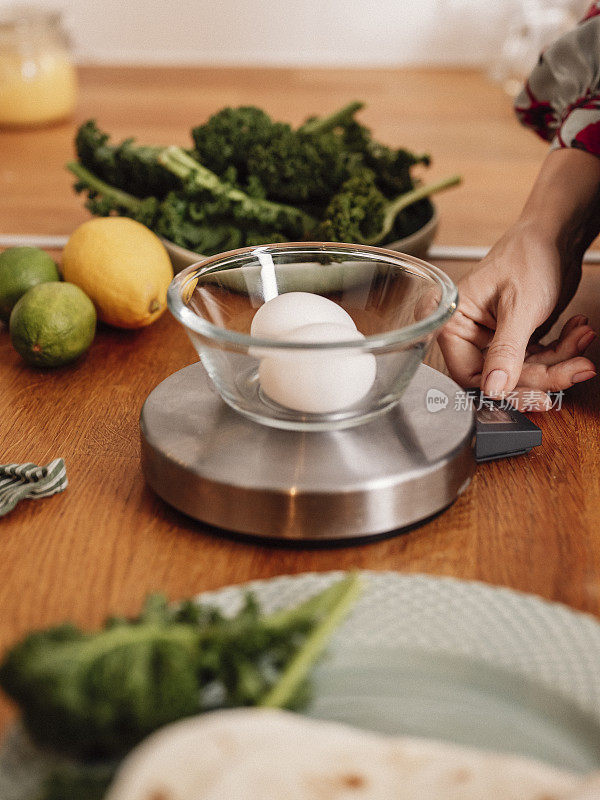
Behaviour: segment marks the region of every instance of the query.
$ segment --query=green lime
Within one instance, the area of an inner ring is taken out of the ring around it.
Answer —
[[[12,247],[0,253],[0,319],[7,322],[15,304],[30,288],[38,284],[53,281],[59,281],[60,277],[56,264],[50,256],[42,250],[32,247]]]
[[[86,351],[94,339],[96,323],[96,313],[93,303],[81,289],[73,284],[64,282],[48,282],[32,287],[15,305],[11,314],[9,326],[12,344],[22,357],[30,364],[37,366],[59,366],[73,361]]]

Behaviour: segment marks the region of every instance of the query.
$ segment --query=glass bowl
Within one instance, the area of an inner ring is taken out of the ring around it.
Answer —
[[[245,248],[214,256],[187,267],[174,278],[168,290],[168,309],[184,325],[207,373],[224,401],[238,412],[262,424],[285,429],[313,431],[338,429],[363,423],[392,407],[402,396],[438,331],[456,309],[458,295],[455,285],[441,270],[415,257],[369,246],[302,242]],[[251,335],[251,325],[257,310],[276,297],[294,292],[301,293],[270,304],[270,310],[279,304],[278,326],[286,328],[267,335]],[[329,303],[310,297],[303,293],[325,297]],[[315,302],[317,306],[317,326],[313,325]],[[324,326],[333,311],[333,325]]]

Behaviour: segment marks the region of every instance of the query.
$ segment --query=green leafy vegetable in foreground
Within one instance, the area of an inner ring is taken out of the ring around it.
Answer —
[[[162,596],[150,596],[140,616],[134,620],[110,619],[99,632],[87,633],[67,624],[31,635],[11,649],[0,666],[0,687],[19,704],[27,730],[36,742],[62,754],[91,759],[122,756],[152,731],[172,721],[218,707],[267,705],[290,708],[300,707],[308,698],[307,677],[311,667],[360,591],[359,578],[353,573],[294,609],[262,616],[253,595],[248,595],[241,610],[230,619],[216,609],[189,601],[171,608]]]
[[[105,797],[116,772],[116,766],[100,768],[91,768],[84,765],[80,766],[74,765],[68,768],[63,767],[54,771],[44,783],[40,793],[36,795],[35,800],[103,800]]]
[[[76,190],[88,193],[87,207],[96,215],[118,214],[133,217],[176,244],[207,255],[243,246],[292,240],[331,239],[335,241],[362,242],[373,239],[382,244],[415,232],[429,220],[433,211],[428,196],[457,182],[456,177],[422,188],[412,176],[412,167],[429,165],[429,156],[392,148],[375,141],[370,130],[354,118],[364,105],[354,101],[326,117],[312,117],[297,129],[272,119],[262,110],[251,106],[223,109],[192,131],[192,148],[137,145],[132,138],[115,145],[92,119],[81,126],[75,140],[78,161],[66,165],[77,176]]]

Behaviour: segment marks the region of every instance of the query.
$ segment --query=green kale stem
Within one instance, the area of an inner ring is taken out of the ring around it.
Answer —
[[[142,201],[138,198],[114,187],[103,181],[87,169],[77,162],[69,162],[66,166],[81,182],[85,183],[86,187],[99,194],[114,201],[115,205],[118,205],[135,213],[140,209]]]
[[[330,131],[341,125],[348,123],[354,116],[359,111],[363,108],[365,104],[359,101],[353,101],[332,114],[325,117],[315,117],[308,120],[299,127],[298,131],[304,134],[318,134]]]
[[[287,613],[294,616],[309,612],[313,613],[321,607],[325,614],[309,635],[300,649],[293,657],[276,683],[258,704],[262,707],[284,708],[295,695],[314,663],[323,652],[335,630],[352,608],[362,590],[362,583],[358,573],[352,573],[324,591]]]
[[[181,148],[174,146],[168,146],[158,156],[159,163],[185,182],[189,182],[199,188],[205,189],[215,194],[225,195],[232,199],[241,200],[247,197],[245,193],[227,184],[223,183],[217,175],[194,159]]]
[[[285,628],[298,619],[314,619],[320,615],[326,614],[338,598],[344,581],[348,581],[348,577],[334,583],[326,589],[310,597],[299,605],[292,608],[287,608],[273,613],[265,617],[263,621],[266,626],[272,629]]]
[[[299,209],[295,207],[249,196],[244,192],[224,182],[214,173],[198,162],[181,148],[174,146],[170,146],[161,151],[158,157],[158,162],[167,169],[181,179],[192,192],[196,189],[209,191],[215,195],[222,195],[235,202],[239,203],[247,211],[268,223],[275,223],[282,213],[301,221],[305,235],[309,233],[317,226],[317,220]]]
[[[461,176],[454,175],[435,183],[420,186],[406,193],[391,201],[387,206],[384,213],[384,218],[382,227],[378,233],[371,237],[362,239],[361,243],[367,245],[378,245],[391,232],[396,218],[401,211],[413,204],[436,193],[457,185],[461,182]]]

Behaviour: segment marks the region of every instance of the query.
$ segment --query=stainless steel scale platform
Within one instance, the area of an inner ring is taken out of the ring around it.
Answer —
[[[251,421],[225,405],[199,362],[171,375],[149,394],[141,413],[142,468],[149,485],[162,499],[187,515],[215,527],[254,537],[321,544],[366,538],[396,532],[418,523],[445,509],[467,488],[474,470],[475,415],[472,407],[455,401],[461,390],[450,378],[422,364],[400,402],[388,412],[361,426],[332,432],[300,432],[275,429]]]

